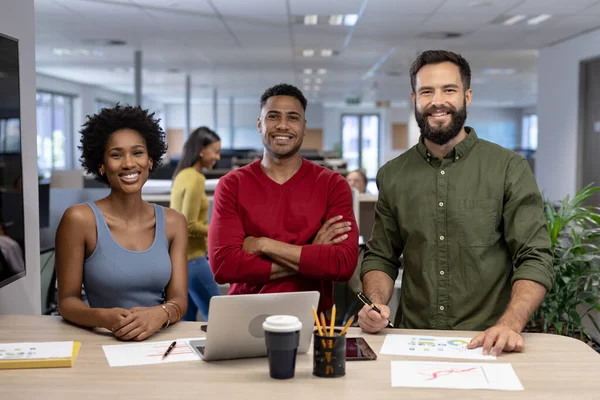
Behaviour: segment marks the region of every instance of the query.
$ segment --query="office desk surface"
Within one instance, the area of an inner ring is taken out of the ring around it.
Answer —
[[[296,378],[282,382],[269,378],[266,358],[211,362],[200,361],[129,367],[109,367],[100,345],[119,344],[108,332],[93,332],[67,324],[60,317],[0,315],[0,342],[43,341],[73,340],[83,342],[73,369],[0,370],[0,399],[59,399],[63,400],[104,399],[228,399],[334,399],[339,400],[362,399],[521,399],[600,399],[600,356],[583,343],[571,338],[539,334],[525,334],[526,348],[525,353],[501,355],[496,362],[510,362],[526,391],[519,392],[499,391],[397,388],[391,387],[390,372],[390,360],[432,360],[427,358],[379,356],[377,361],[363,361],[347,362],[346,377],[328,379],[312,376],[312,353],[297,356]],[[199,323],[185,322],[177,324],[151,337],[152,341],[204,336]],[[387,333],[421,334],[447,336],[472,336],[469,332],[391,330]],[[384,334],[364,336],[378,354],[384,339]],[[362,335],[357,328],[353,328],[349,336]]]

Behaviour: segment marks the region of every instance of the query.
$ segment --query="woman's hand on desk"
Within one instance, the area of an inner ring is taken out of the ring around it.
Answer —
[[[122,340],[136,340],[140,341],[146,339],[160,329],[166,321],[167,315],[159,305],[158,307],[135,307],[129,310],[130,314],[125,318],[116,323],[112,328],[115,336]]]
[[[100,327],[107,329],[112,331],[114,326],[121,321],[131,314],[131,311],[121,308],[107,308],[105,309],[98,309],[100,312]]]

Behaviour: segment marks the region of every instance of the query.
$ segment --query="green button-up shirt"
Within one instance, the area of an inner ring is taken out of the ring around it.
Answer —
[[[512,282],[522,279],[535,281],[550,289],[554,279],[551,245],[543,213],[543,202],[529,164],[520,155],[478,137],[472,128],[465,127],[468,136],[442,159],[431,156],[421,139],[416,146],[384,165],[377,174],[378,198],[375,208],[375,224],[362,265],[361,275],[373,270],[383,271],[395,280],[400,266],[399,258],[402,254],[404,260],[400,302],[395,324],[401,328],[434,329],[483,330],[495,324],[505,310],[510,299]]]

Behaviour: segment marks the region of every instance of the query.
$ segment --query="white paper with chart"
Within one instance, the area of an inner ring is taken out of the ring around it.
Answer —
[[[156,364],[187,361],[193,361],[200,360],[200,356],[189,346],[189,340],[203,340],[200,338],[195,339],[176,339],[176,345],[164,360],[162,358],[165,352],[173,341],[149,342],[138,343],[118,345],[106,345],[102,346],[104,352],[108,362],[111,367],[116,367],[140,365]]]
[[[71,358],[73,354],[73,341],[65,341],[63,342],[34,342],[12,343],[4,343],[0,344],[0,360],[17,360],[40,359],[67,358]]]
[[[479,389],[500,390],[519,391],[524,390],[518,378],[511,365],[506,363],[466,363],[444,362],[408,361],[391,361],[391,387],[447,388],[452,389]]]
[[[402,335],[388,334],[381,349],[381,354],[411,356],[464,359],[479,360],[496,360],[495,356],[487,355],[483,355],[481,347],[474,349],[467,349],[467,345],[471,339],[462,337],[445,337],[418,335]]]

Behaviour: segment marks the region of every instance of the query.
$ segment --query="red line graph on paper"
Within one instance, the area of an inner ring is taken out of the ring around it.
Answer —
[[[192,354],[192,352],[187,345],[183,344],[181,345],[176,345],[171,353],[169,353],[170,356]],[[157,353],[147,354],[146,357],[161,357],[164,355],[164,351],[166,351],[166,349],[163,350],[164,346],[153,346],[153,348],[156,348],[159,353]]]
[[[445,376],[455,374],[461,374],[473,371],[480,369],[476,367],[472,367],[470,368],[460,369],[456,368],[452,368],[444,370],[440,370],[431,372],[419,372],[419,374],[424,375],[428,377],[426,380],[435,380],[443,376]]]

